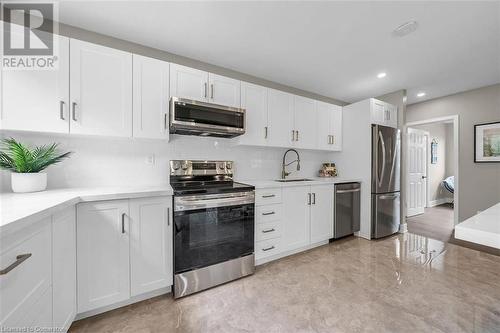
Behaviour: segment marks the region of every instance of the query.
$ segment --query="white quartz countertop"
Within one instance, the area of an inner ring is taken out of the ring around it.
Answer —
[[[458,224],[455,228],[455,238],[460,239],[500,249],[500,203],[497,204]]]
[[[361,179],[356,179],[336,177],[329,178],[315,177],[306,177],[308,181],[283,182],[279,182],[275,180],[253,180],[239,179],[235,181],[254,186],[257,189],[272,188],[305,186],[327,184],[333,184],[355,182],[361,182]]]
[[[5,231],[9,228],[16,226],[21,227],[23,223],[46,217],[60,210],[80,202],[93,201],[136,198],[169,195],[173,195],[173,191],[170,185],[165,185],[161,186],[145,186],[123,187],[81,188],[69,188],[53,189],[40,192],[30,193],[0,193],[0,231]]]

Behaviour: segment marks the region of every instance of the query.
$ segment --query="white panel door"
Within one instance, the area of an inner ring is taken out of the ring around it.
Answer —
[[[56,69],[52,70],[2,70],[2,76],[2,109],[0,123],[1,129],[65,133],[69,133],[69,39],[61,36],[56,36],[57,42],[53,44],[59,48],[55,50],[58,58],[55,63]]]
[[[309,149],[315,149],[317,145],[317,126],[316,105],[316,101],[311,99],[299,96],[294,96],[294,128],[296,131],[294,143],[294,147]]]
[[[293,106],[293,95],[288,93],[272,89],[268,89],[268,145],[276,147],[291,147],[294,139],[293,130],[294,121]]]
[[[75,318],[76,312],[76,292],[77,288],[76,263],[76,211],[74,206],[53,215],[52,228],[52,248],[53,257],[52,276],[53,308],[53,327],[63,328],[67,330]]]
[[[284,217],[282,221],[282,242],[283,250],[286,251],[297,249],[308,245],[310,241],[310,207],[309,202],[310,190],[310,186],[306,186],[302,187],[289,187],[283,188],[283,207]]]
[[[407,216],[412,216],[424,213],[424,209],[426,205],[426,188],[427,178],[426,169],[427,147],[426,132],[416,129],[408,128],[408,160],[407,165],[408,171]]]
[[[84,312],[105,306],[128,299],[130,295],[129,262],[129,235],[128,200],[115,200],[109,201],[94,202],[79,204],[77,208],[77,266],[78,288],[78,313]]]
[[[331,132],[332,114],[333,110],[332,109],[333,105],[319,101],[317,103],[317,148],[321,150],[332,150],[331,137]]]
[[[209,73],[209,101],[216,104],[240,108],[241,102],[240,98],[241,86],[241,81],[211,73]]]
[[[343,111],[342,106],[332,105],[332,115],[330,124],[331,138],[331,150],[336,151],[342,151],[342,136],[343,136],[342,132],[343,128],[342,123],[342,115]]]
[[[208,72],[203,71],[188,67],[175,64],[170,64],[170,97],[176,97],[208,102]]]
[[[70,39],[70,85],[71,119],[71,133],[128,137],[132,137],[132,54],[114,49],[73,39]]]
[[[334,196],[334,185],[317,185],[315,186],[311,186],[312,199],[311,200],[310,229],[310,235],[311,243],[315,243],[327,240],[333,237],[333,212],[334,208],[333,204]]]
[[[239,143],[249,145],[266,145],[268,140],[269,131],[268,122],[268,89],[264,87],[244,82],[241,83],[241,107],[246,110],[246,133],[238,137]]]
[[[172,220],[171,216],[172,208],[172,197],[158,197],[156,198],[147,198],[130,200],[130,242],[131,296],[139,295],[154,290],[172,285],[173,267],[173,253]]]
[[[133,137],[157,139],[168,139],[169,135],[168,125],[169,105],[169,63],[155,59],[141,56],[133,54]]]

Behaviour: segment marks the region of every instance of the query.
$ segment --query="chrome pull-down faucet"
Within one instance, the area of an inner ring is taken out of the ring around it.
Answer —
[[[297,165],[296,170],[299,171],[300,169],[300,157],[298,152],[294,149],[288,149],[284,154],[282,164],[282,173],[281,178],[284,179],[291,173],[286,171],[286,166],[288,166],[296,162],[297,162]],[[287,164],[285,164],[286,158],[287,153],[289,152],[292,151],[296,153],[297,157],[297,159]]]

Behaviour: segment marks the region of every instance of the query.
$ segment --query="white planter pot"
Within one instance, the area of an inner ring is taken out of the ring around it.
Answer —
[[[33,192],[42,191],[46,189],[47,185],[47,173],[11,173],[11,184],[13,192],[20,193]]]

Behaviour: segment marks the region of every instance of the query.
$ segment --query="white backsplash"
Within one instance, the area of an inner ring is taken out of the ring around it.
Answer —
[[[234,160],[235,164],[235,178],[240,179],[274,179],[280,177],[282,157],[286,149],[282,148],[254,147],[236,146],[234,140],[183,136],[172,136],[169,143],[156,140],[111,138],[82,136],[53,135],[32,133],[12,132],[1,136],[11,136],[20,141],[32,145],[38,145],[59,142],[61,151],[73,151],[71,158],[47,169],[49,188],[71,187],[116,186],[166,184],[169,178],[168,162],[172,159]],[[301,171],[295,171],[295,163],[286,169],[292,172],[292,177],[309,177],[316,176],[322,162],[332,161],[335,153],[317,151],[299,150],[301,161]],[[10,172],[1,171],[1,192],[10,192]],[[295,154],[289,153],[287,161],[293,161]],[[154,164],[149,163],[147,159],[154,154]]]

